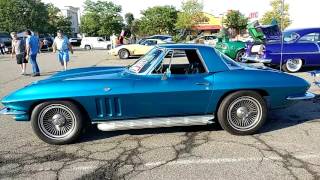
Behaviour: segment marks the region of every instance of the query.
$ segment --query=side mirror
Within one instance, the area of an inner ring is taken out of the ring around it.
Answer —
[[[169,68],[167,68],[162,77],[161,80],[166,80],[171,76],[171,72]]]

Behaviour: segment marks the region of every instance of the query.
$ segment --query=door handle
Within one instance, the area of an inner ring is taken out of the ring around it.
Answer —
[[[194,84],[196,84],[196,85],[209,86],[210,84],[211,83],[203,82],[199,82]]]

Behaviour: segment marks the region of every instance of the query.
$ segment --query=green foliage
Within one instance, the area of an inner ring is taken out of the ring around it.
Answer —
[[[176,24],[176,28],[179,29],[188,30],[192,29],[193,26],[200,23],[201,22],[206,22],[209,20],[203,15],[202,10],[203,12],[203,4],[197,0],[188,0],[182,2],[182,11],[178,13],[178,18]]]
[[[40,1],[42,0],[0,0],[0,30],[8,32],[15,31],[23,31],[29,29],[42,33],[46,30],[48,25],[47,21],[48,17],[48,11],[45,4]]]
[[[131,13],[126,13],[124,17],[126,25],[125,28],[125,29],[128,33],[127,34],[128,37],[132,36],[130,35],[135,33],[133,29],[134,21],[135,19],[133,14]]]
[[[134,24],[133,23],[134,19],[135,19],[133,14],[131,13],[126,13],[125,16],[125,21],[127,26],[130,27]]]
[[[47,4],[48,14],[48,18],[47,23],[48,21],[48,26],[46,32],[50,34],[54,34],[58,31],[56,30],[61,30],[67,35],[71,35],[72,32],[71,27],[71,23],[70,19],[65,17],[61,15],[61,13],[60,9],[56,7],[53,4],[49,3],[51,4]]]
[[[273,20],[276,20],[280,25],[280,23],[282,24],[281,29],[283,30],[291,24],[291,22],[289,14],[289,5],[287,4],[284,5],[283,20],[281,16],[282,12],[282,0],[272,0],[270,3],[272,10],[268,11],[265,13],[260,21],[263,24],[271,24]]]
[[[84,14],[81,19],[81,32],[85,33],[90,36],[109,36],[116,32],[116,34],[120,33],[124,25],[122,16],[120,15],[121,11],[121,6],[114,4],[113,2],[103,1],[98,0],[97,2],[90,0],[86,0],[85,3]]]
[[[173,34],[175,29],[175,25],[177,17],[177,10],[172,6],[156,6],[147,9],[141,12],[142,16],[140,20],[135,22],[135,26],[139,28],[137,33],[140,35],[144,35],[163,34]]]
[[[38,0],[0,0],[0,31],[10,32],[14,31],[19,32],[23,31],[27,29],[41,33],[46,33],[53,34],[59,29],[63,30],[67,34],[71,34],[71,21],[67,18],[63,17],[60,13],[60,10],[52,4],[45,4]]]
[[[228,28],[233,29],[237,31],[237,33],[240,33],[241,30],[245,29],[248,23],[248,18],[245,17],[240,11],[236,10],[232,10],[228,12],[226,16],[223,20],[224,25]]]

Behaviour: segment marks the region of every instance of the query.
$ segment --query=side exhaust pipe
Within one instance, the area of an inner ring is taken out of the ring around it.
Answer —
[[[208,116],[197,116],[175,117],[153,118],[138,119],[130,120],[121,120],[97,123],[98,130],[105,131],[125,130],[132,129],[138,129],[153,128],[166,127],[183,126],[202,125],[206,125],[214,123],[213,121],[214,117],[215,116],[212,115]]]

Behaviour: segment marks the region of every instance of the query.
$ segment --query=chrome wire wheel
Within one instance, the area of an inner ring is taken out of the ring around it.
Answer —
[[[286,67],[289,72],[296,72],[300,70],[302,66],[302,64],[303,64],[301,59],[289,59],[288,61],[287,59],[286,66]]]
[[[258,125],[262,118],[262,107],[258,100],[252,97],[248,96],[243,96],[234,100],[229,106],[227,110],[227,120],[232,128],[233,128],[239,131],[246,131],[250,130],[254,128]]]
[[[38,125],[40,129],[41,132],[47,137],[51,139],[63,139],[68,137],[75,130],[76,124],[76,117],[72,110],[68,107],[64,105],[60,104],[52,104],[48,106],[47,106],[40,111],[38,118]]]

